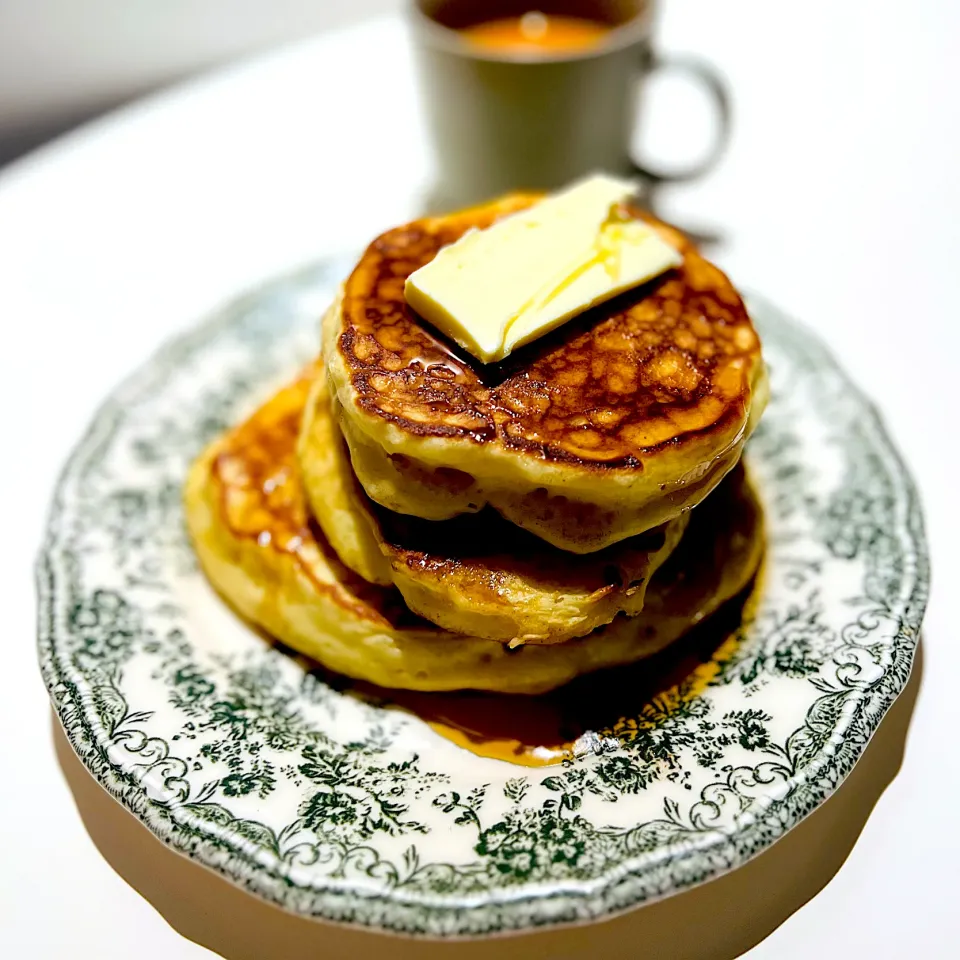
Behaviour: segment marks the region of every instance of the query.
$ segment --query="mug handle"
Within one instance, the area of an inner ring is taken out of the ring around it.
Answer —
[[[658,70],[669,70],[688,74],[701,83],[712,101],[717,115],[717,130],[712,144],[702,158],[686,167],[672,170],[655,170],[642,163],[632,160],[634,171],[650,183],[675,183],[693,180],[703,175],[715,164],[726,149],[730,133],[731,107],[725,83],[719,74],[709,63],[694,56],[686,55],[665,57],[647,52],[641,80]]]

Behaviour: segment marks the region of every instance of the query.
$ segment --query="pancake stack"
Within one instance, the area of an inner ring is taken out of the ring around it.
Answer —
[[[762,551],[762,516],[739,457],[766,403],[766,376],[757,336],[736,289],[681,234],[627,206],[620,215],[646,218],[684,255],[681,267],[570,322],[495,365],[483,365],[444,339],[405,303],[404,279],[470,228],[482,228],[540,198],[515,195],[460,213],[416,221],[383,234],[366,251],[323,320],[323,355],[246,421],[215,442],[194,464],[186,484],[187,519],[199,557],[211,581],[239,612],[290,646],[336,671],[386,687],[426,690],[480,689],[512,693],[541,693],[592,670],[634,662],[665,647],[746,587],[757,569]]]

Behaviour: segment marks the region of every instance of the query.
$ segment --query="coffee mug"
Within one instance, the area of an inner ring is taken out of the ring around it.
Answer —
[[[656,55],[652,46],[654,0],[415,0],[411,10],[415,50],[428,124],[439,163],[439,179],[435,187],[434,206],[465,205],[515,189],[552,190],[594,170],[641,177],[648,182],[677,181],[699,176],[715,162],[726,143],[730,110],[723,83],[707,65],[689,58],[672,60]],[[631,143],[638,118],[638,96],[643,79],[661,68],[691,72],[711,96],[717,113],[716,134],[704,157],[683,170],[655,171],[631,156]],[[528,14],[532,6],[547,19],[577,17],[603,28],[600,41],[580,49],[515,49],[484,46],[470,40],[470,27]]]

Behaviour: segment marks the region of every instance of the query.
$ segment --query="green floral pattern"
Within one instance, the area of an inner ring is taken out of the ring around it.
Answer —
[[[773,401],[748,453],[768,514],[769,550],[762,601],[734,651],[707,683],[638,708],[638,714],[579,742],[576,758],[559,767],[532,770],[474,756],[439,738],[416,717],[353,696],[289,651],[267,643],[224,608],[198,570],[184,530],[179,491],[188,464],[205,443],[264,399],[316,349],[316,321],[344,267],[332,261],[257,291],[166,348],[115,393],[99,414],[62,475],[38,569],[41,666],[57,712],[78,755],[103,785],[166,842],[258,894],[298,913],[415,934],[468,935],[600,917],[718,875],[767,846],[830,795],[850,769],[909,674],[927,593],[927,559],[917,495],[873,410],[811,336],[761,300],[751,302],[773,373]]]

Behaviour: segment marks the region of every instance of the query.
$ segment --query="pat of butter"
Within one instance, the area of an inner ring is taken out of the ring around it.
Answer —
[[[682,263],[682,256],[643,221],[617,216],[617,207],[635,192],[632,182],[596,174],[482,230],[472,230],[437,253],[433,260],[409,276],[404,287],[406,300],[415,311],[485,364],[502,360],[516,348],[537,339],[577,315]]]

